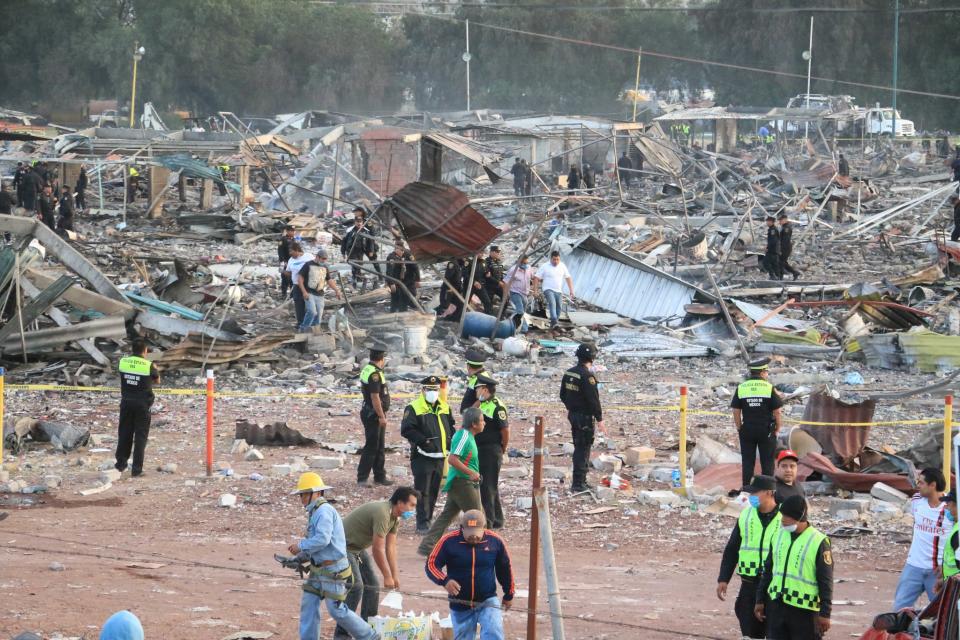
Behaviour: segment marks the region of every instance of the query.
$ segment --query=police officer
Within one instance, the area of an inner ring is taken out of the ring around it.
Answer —
[[[499,478],[503,457],[509,442],[509,426],[506,407],[496,395],[497,382],[484,373],[477,375],[474,387],[479,403],[479,408],[484,417],[484,430],[474,438],[478,447],[479,471],[481,477],[480,492],[482,506],[488,523],[493,530],[503,528],[504,517],[499,492]]]
[[[439,492],[444,469],[444,461],[449,453],[449,448],[454,432],[454,419],[449,406],[440,396],[440,377],[433,375],[421,380],[421,393],[405,407],[401,425],[401,435],[409,441],[411,452],[411,467],[414,478],[414,486],[422,495],[417,504],[417,532],[422,535],[429,530]]]
[[[936,589],[939,593],[941,586],[951,577],[960,573],[960,568],[957,561],[957,550],[960,543],[960,524],[958,524],[957,503],[957,489],[953,489],[939,499],[946,504],[946,513],[950,513],[950,518],[953,522],[953,526],[947,538],[944,548],[942,564],[942,578],[938,579]]]
[[[743,491],[750,494],[750,506],[743,510],[729,538],[723,554],[717,586],[717,596],[722,601],[726,599],[728,585],[735,569],[741,580],[741,584],[734,610],[739,622],[742,636],[752,638],[765,638],[764,624],[754,616],[757,593],[757,581],[763,565],[770,551],[772,540],[780,528],[781,517],[775,497],[776,483],[773,477],[757,475]]]
[[[347,593],[346,581],[353,576],[347,554],[344,528],[339,512],[324,498],[324,492],[329,488],[317,473],[308,472],[301,475],[295,492],[308,515],[307,535],[287,548],[301,562],[309,562],[309,575],[302,587],[299,633],[300,640],[319,640],[321,619],[320,608],[321,601],[325,600],[328,612],[341,629],[357,640],[376,640],[381,636],[366,622],[345,604]]]
[[[739,385],[734,394],[730,405],[733,410],[733,420],[739,436],[742,459],[742,473],[743,485],[747,485],[754,474],[754,469],[758,450],[762,474],[770,476],[774,475],[774,456],[777,434],[781,426],[781,409],[783,403],[773,386],[768,380],[769,372],[769,359],[766,358],[749,363],[750,377]]]
[[[480,406],[475,389],[477,378],[480,374],[485,374],[484,363],[486,359],[486,353],[479,349],[475,348],[469,348],[465,354],[467,374],[468,375],[466,387],[460,406],[461,415],[466,408]]]
[[[375,484],[388,486],[394,483],[386,476],[385,465],[385,432],[387,425],[386,414],[391,406],[386,375],[384,369],[386,358],[386,346],[378,342],[372,342],[370,346],[369,361],[361,371],[359,378],[363,398],[360,414],[365,436],[365,443],[362,449],[357,471],[357,480],[360,485],[369,486],[369,476],[372,469]]]
[[[758,586],[755,614],[758,619],[767,622],[767,638],[774,640],[812,640],[819,638],[829,630],[832,604],[833,560],[829,538],[807,522],[807,502],[799,496],[790,496],[780,505],[781,525],[774,538],[770,552],[765,561]],[[768,603],[763,603],[764,594],[768,599]]]
[[[496,305],[495,298],[502,299],[503,295],[503,280],[505,269],[502,260],[502,256],[501,249],[495,245],[490,247],[489,256],[485,259],[484,280],[484,285],[492,304]]]
[[[131,204],[136,198],[139,185],[140,174],[135,166],[130,166],[128,170],[127,200]]]
[[[159,383],[159,374],[154,364],[146,359],[147,347],[146,342],[141,338],[135,338],[132,342],[132,355],[122,358],[119,364],[119,370],[121,382],[121,398],[115,468],[121,472],[125,471],[132,448],[133,454],[131,474],[135,477],[143,475],[143,462],[151,421],[150,409],[154,400],[153,385]]]
[[[560,398],[568,412],[568,419],[571,425],[574,448],[571,492],[577,492],[590,490],[587,479],[590,450],[594,440],[595,428],[604,431],[602,412],[596,378],[591,370],[596,354],[596,349],[592,344],[583,343],[578,346],[576,353],[578,364],[564,373],[561,383]]]

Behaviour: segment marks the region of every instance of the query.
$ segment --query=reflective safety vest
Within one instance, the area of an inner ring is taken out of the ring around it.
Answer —
[[[119,361],[119,371],[121,379],[121,399],[135,401],[145,401],[149,402],[153,400],[152,381],[151,373],[152,367],[151,361],[137,356],[126,356]]]
[[[812,526],[808,526],[800,535],[795,538],[781,526],[772,546],[772,577],[768,591],[771,601],[779,600],[791,606],[816,612],[820,611],[820,597],[816,574],[817,553],[827,536]]]
[[[432,407],[425,399],[422,393],[408,405],[414,410],[416,416],[422,416],[427,414],[431,414],[436,416],[441,443],[441,450],[444,456],[444,476],[446,474],[448,463],[446,458],[449,454],[446,432],[444,425],[440,417],[443,414],[451,414],[450,407],[443,399],[439,399],[435,407]]]
[[[953,528],[948,536],[944,549],[942,566],[944,581],[956,574],[960,573],[960,568],[958,568],[956,554],[950,540],[960,532],[960,524],[954,524]]]
[[[138,170],[134,167],[130,167],[129,170],[129,176],[132,177],[137,177],[140,175],[139,174]]]
[[[765,527],[761,521],[757,509],[753,507],[749,507],[741,512],[738,523],[741,540],[738,559],[737,571],[739,575],[746,577],[757,577],[769,554],[772,540],[780,528],[782,517],[778,511],[774,517]]]
[[[390,399],[389,392],[387,388],[387,379],[384,370],[372,364],[367,363],[361,371],[359,377],[363,398],[363,404],[366,405],[370,404],[370,394],[367,388],[371,375],[375,372],[379,373],[382,385],[382,390],[380,394],[382,407],[384,412],[389,410]]]
[[[751,378],[739,384],[737,390],[737,397],[741,399],[756,398],[768,398],[772,397],[773,389],[773,385],[767,381],[759,378]]]

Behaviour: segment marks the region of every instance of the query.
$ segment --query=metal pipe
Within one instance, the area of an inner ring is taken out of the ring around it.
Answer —
[[[536,640],[537,636],[536,623],[536,614],[538,595],[539,561],[539,546],[538,542],[539,520],[538,509],[532,509],[530,525],[529,575],[528,582],[528,596],[527,619],[526,640]],[[533,453],[533,468],[532,493],[535,499],[542,482],[544,419],[541,415],[535,418],[535,439]]]

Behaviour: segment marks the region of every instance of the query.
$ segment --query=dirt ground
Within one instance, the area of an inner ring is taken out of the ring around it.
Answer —
[[[36,482],[53,473],[63,478],[62,488],[40,495],[0,495],[0,508],[10,516],[0,523],[0,638],[28,630],[66,637],[97,638],[99,626],[112,612],[131,608],[143,621],[148,638],[221,639],[240,630],[271,631],[276,639],[296,638],[300,588],[290,574],[272,561],[289,543],[303,534],[306,516],[293,495],[296,475],[274,477],[270,465],[289,462],[292,456],[333,455],[319,448],[261,447],[266,459],[254,463],[229,454],[235,422],[240,417],[263,421],[285,419],[307,435],[328,442],[356,441],[360,433],[356,400],[230,399],[217,400],[216,459],[231,464],[234,476],[204,478],[202,397],[159,396],[148,451],[147,476],[131,479],[127,474],[107,492],[79,497],[78,490],[97,485],[98,467],[111,461],[114,441],[108,437],[101,452],[56,453],[39,446],[7,463],[13,476]],[[692,505],[670,508],[642,505],[626,493],[606,513],[585,514],[599,506],[585,497],[570,498],[558,479],[548,481],[567,638],[740,637],[732,611],[736,578],[727,603],[716,600],[715,587],[720,554],[735,520]],[[904,557],[911,528],[902,521],[876,526],[877,535],[833,541],[837,580],[832,638],[859,636],[875,614],[887,610]],[[642,403],[643,394],[626,388],[638,365],[611,367],[607,426],[621,443],[651,444],[664,467],[676,455],[675,413],[632,413],[612,405]],[[116,396],[8,392],[7,411],[15,415],[46,416],[90,425],[95,434],[115,434]],[[511,551],[518,594],[515,610],[506,614],[507,638],[524,638],[528,587],[529,512],[516,509],[516,496],[529,495],[530,479],[501,479],[507,524],[503,532]],[[447,614],[444,591],[427,581],[412,522],[403,524],[399,544],[404,609]],[[526,406],[519,399],[512,410],[512,448],[531,449],[533,416],[546,416],[547,443],[552,452],[570,437],[557,405]],[[349,455],[343,469],[322,472],[342,514],[369,500],[389,496],[388,488],[359,489],[355,482],[356,457]],[[500,395],[529,401],[552,397],[555,381],[513,378]],[[644,394],[691,371],[689,363],[643,365],[651,370],[644,376]],[[726,418],[706,418],[691,425],[691,434],[705,433],[733,442]],[[829,532],[833,524],[823,508],[824,498],[814,499],[813,521]],[[703,391],[692,407],[718,409],[726,402]],[[407,453],[396,450],[387,456],[387,468],[408,467]],[[238,495],[238,508],[228,509],[216,505],[226,491]],[[892,429],[877,438],[885,441],[909,440],[909,432]],[[569,468],[569,456],[551,455],[545,464]],[[694,376],[705,377],[717,366],[703,360]],[[540,637],[550,637],[550,624],[546,616],[539,617]],[[157,473],[158,464],[177,462],[176,474]],[[391,425],[387,444],[402,444],[398,429]],[[547,611],[543,577],[538,608]],[[635,483],[634,488],[665,488],[653,482]],[[327,617],[323,638],[332,637],[333,627]],[[876,387],[890,386],[890,381],[868,378]],[[260,481],[248,479],[254,471],[266,476]],[[52,562],[63,564],[63,570],[51,570]]]

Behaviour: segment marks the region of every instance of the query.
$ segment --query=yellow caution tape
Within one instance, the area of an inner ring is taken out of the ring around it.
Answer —
[[[214,398],[284,398],[317,399],[331,398],[346,399],[358,399],[363,396],[359,393],[297,392],[278,393],[272,392],[228,391],[214,391]],[[797,425],[816,426],[838,426],[857,427],[911,425],[943,424],[943,417],[906,420],[878,421],[854,423],[820,422],[785,418],[784,422]],[[25,391],[91,392],[98,393],[120,393],[120,387],[97,387],[44,384],[7,384],[4,388],[8,390]],[[680,412],[680,405],[613,405],[607,407],[607,411],[658,412]],[[191,396],[206,396],[206,389],[172,388],[161,388],[154,389],[154,393],[160,395]],[[710,410],[687,409],[687,415],[718,416],[729,416],[729,412]],[[516,406],[537,407],[550,407],[549,403],[527,402],[517,402]],[[405,393],[391,394],[395,398],[412,398],[417,394]]]

